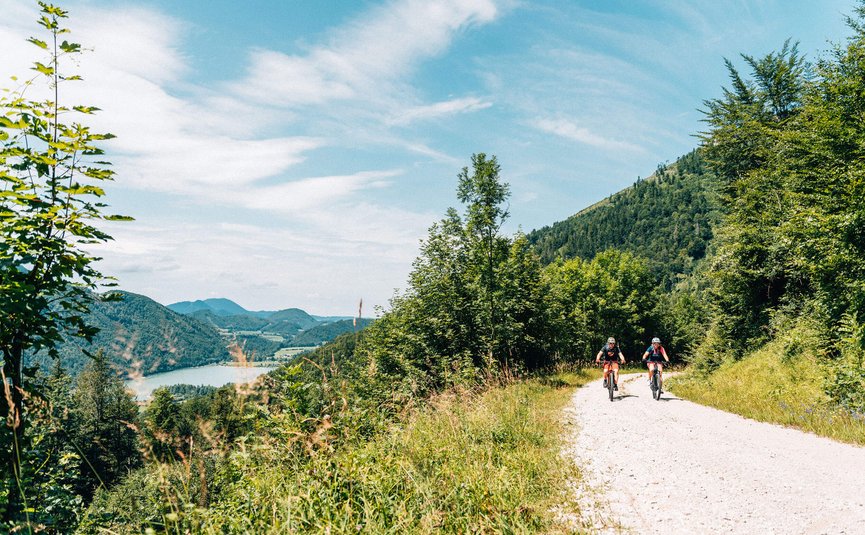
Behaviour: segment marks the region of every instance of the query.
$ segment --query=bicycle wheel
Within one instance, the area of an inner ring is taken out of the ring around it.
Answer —
[[[614,398],[614,386],[615,388],[614,373],[610,372],[607,383],[609,396],[609,400],[612,402]]]
[[[656,369],[653,374],[652,384],[653,396],[655,400],[659,400],[661,393],[661,381],[660,374]]]

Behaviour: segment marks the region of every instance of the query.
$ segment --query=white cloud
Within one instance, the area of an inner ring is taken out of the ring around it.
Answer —
[[[379,100],[389,92],[389,86],[408,73],[419,60],[436,55],[448,46],[456,33],[474,24],[488,23],[496,17],[498,10],[493,0],[446,0],[438,2],[419,0],[394,1],[372,10],[365,17],[334,32],[328,44],[314,47],[304,56],[290,55],[268,50],[253,50],[247,78],[230,86],[234,92],[269,105],[287,105],[318,104],[330,101],[358,98]]]
[[[621,150],[636,151],[641,152],[645,150],[641,147],[627,142],[606,138],[595,133],[570,121],[563,119],[538,119],[532,123],[532,126],[542,131],[553,134],[574,141],[595,147],[607,150]]]
[[[326,209],[328,204],[350,198],[358,192],[364,189],[384,187],[388,185],[387,179],[402,174],[400,170],[361,172],[350,175],[318,177],[296,180],[277,185],[260,187],[237,194],[232,193],[225,201],[235,202],[251,209],[265,210],[276,213],[281,212],[293,213],[314,209]]]
[[[468,97],[435,103],[430,105],[418,106],[407,109],[389,120],[389,124],[400,125],[406,125],[414,121],[433,119],[439,117],[482,110],[491,107],[492,103],[473,97]]]

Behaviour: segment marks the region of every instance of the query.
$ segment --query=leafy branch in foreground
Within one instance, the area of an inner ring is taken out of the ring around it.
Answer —
[[[0,310],[0,334],[6,402],[0,404],[0,415],[7,421],[0,435],[0,446],[9,471],[3,475],[9,493],[1,505],[4,519],[10,521],[27,510],[21,482],[26,479],[21,454],[28,446],[25,434],[29,400],[34,399],[25,383],[35,371],[22,368],[24,352],[46,351],[54,356],[64,333],[90,340],[96,331],[84,319],[95,289],[110,282],[93,264],[98,260],[83,248],[111,240],[110,236],[95,226],[100,221],[125,220],[130,218],[102,213],[106,205],[98,201],[105,194],[100,184],[113,179],[110,163],[100,160],[104,152],[97,143],[113,138],[111,134],[94,132],[84,123],[72,119],[91,115],[99,110],[92,106],[60,104],[61,90],[66,83],[82,80],[78,75],[66,75],[64,67],[83,51],[80,45],[62,38],[70,31],[61,25],[68,12],[40,1],[41,14],[38,22],[48,35],[47,40],[29,39],[48,59],[33,62],[34,76],[0,95]]]

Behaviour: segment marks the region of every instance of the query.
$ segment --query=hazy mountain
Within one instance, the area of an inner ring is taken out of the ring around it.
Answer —
[[[318,321],[323,323],[327,323],[339,321],[344,320],[349,320],[353,319],[353,316],[324,316],[312,315],[313,318]]]
[[[217,328],[226,329],[232,331],[256,331],[263,330],[269,324],[269,320],[250,314],[224,315],[218,315],[210,310],[198,310],[188,315]]]
[[[177,302],[166,306],[170,309],[181,314],[193,314],[197,312],[206,311],[218,316],[240,316],[244,315],[262,318],[267,318],[276,312],[272,311],[249,311],[231,300],[224,298],[210,298],[203,300]]]
[[[123,298],[118,301],[94,301],[87,322],[101,329],[90,346],[82,340],[71,338],[59,347],[61,361],[65,368],[74,374],[81,370],[89,357],[84,354],[84,350],[94,353],[100,349],[107,354],[110,362],[124,375],[149,374],[185,367],[225,361],[230,359],[226,344],[214,327],[189,316],[179,314],[145,296],[126,292],[119,292]],[[50,366],[50,359],[46,354],[30,356],[30,361]]]
[[[356,326],[353,319],[348,319],[331,322],[319,325],[299,334],[292,339],[292,344],[296,346],[307,346],[316,345],[333,340],[340,335],[347,333],[360,331],[370,325],[375,320],[363,318],[358,320]]]
[[[267,328],[267,331],[282,332],[274,329],[275,325],[277,330],[283,325],[295,325],[302,329],[307,329],[321,323],[304,311],[296,308],[291,308],[275,312],[267,318],[270,323]]]

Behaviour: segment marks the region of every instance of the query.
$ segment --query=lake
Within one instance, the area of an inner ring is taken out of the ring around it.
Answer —
[[[219,387],[231,383],[249,383],[259,376],[276,368],[267,366],[253,367],[234,366],[214,364],[203,366],[186,368],[155,374],[141,378],[126,381],[126,385],[135,393],[136,399],[144,400],[149,398],[153,390],[160,387],[178,384],[204,385]]]

